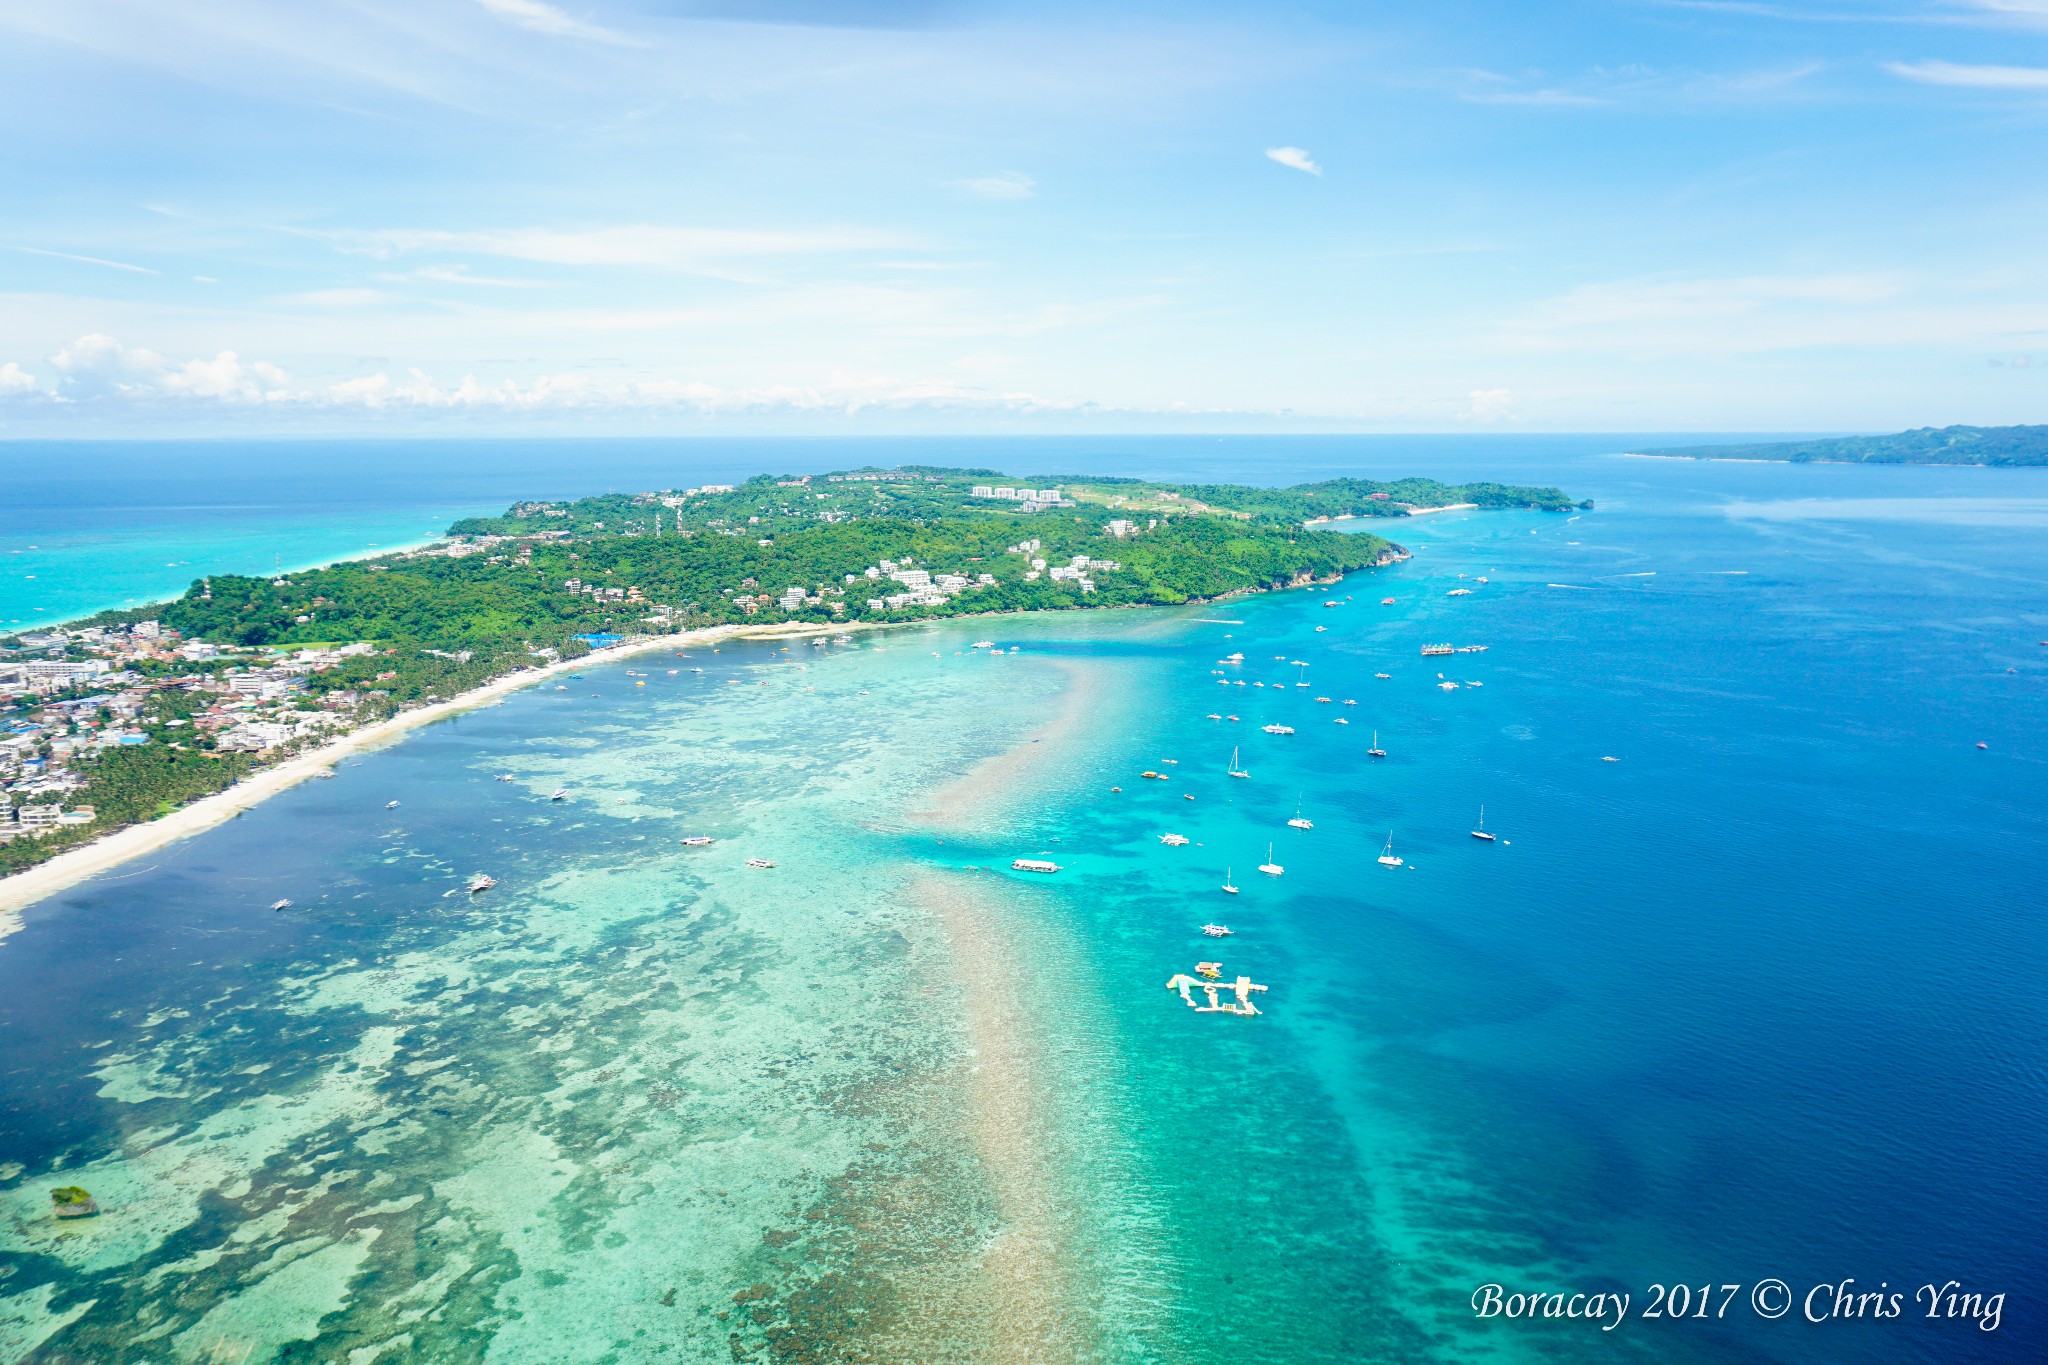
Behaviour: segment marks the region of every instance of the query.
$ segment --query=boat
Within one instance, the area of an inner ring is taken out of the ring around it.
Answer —
[[[550,801],[560,801],[565,799],[569,793],[569,789],[565,787],[559,787],[550,796]]]
[[[511,782],[515,780],[514,774],[504,773],[496,775],[496,780],[503,782]]]
[[[1620,761],[1618,757],[1614,756],[1602,756],[1600,761],[1610,763],[1616,763]]]
[[[1223,717],[1220,713],[1210,713],[1204,718],[1214,721],[1221,721]]]
[[[746,867],[760,869],[771,869],[777,867],[773,861],[760,858],[750,858],[746,860]]]
[[[1248,771],[1241,768],[1238,748],[1234,746],[1231,765],[1228,771],[1228,776],[1241,779],[1247,779],[1251,776]]]
[[[1213,961],[1198,962],[1195,969],[1198,975],[1213,980],[1220,979],[1222,968],[1222,963]]]
[[[1151,779],[1160,777],[1161,775],[1155,771],[1151,770],[1146,770],[1141,773],[1141,778],[1146,779]]]
[[[1159,836],[1159,841],[1163,844],[1176,847],[1187,845],[1190,841],[1186,836],[1175,833],[1167,833]]]
[[[1348,726],[1349,722],[1348,719],[1341,717],[1334,718],[1334,723]]]
[[[1264,732],[1277,735],[1293,735],[1295,731],[1294,727],[1278,724],[1269,724],[1261,727]]]
[[[325,779],[330,779],[337,776],[336,772],[330,768],[317,769],[311,774],[314,778]]]
[[[1332,704],[1333,699],[1327,696],[1319,696],[1314,699],[1317,704]]]
[[[1456,652],[1454,646],[1447,643],[1429,644],[1422,645],[1420,653],[1424,656],[1450,655]]]
[[[1368,756],[1376,758],[1385,758],[1387,755],[1386,751],[1380,747],[1377,738],[1377,731],[1375,730],[1373,734],[1373,739],[1372,746],[1368,751]]]
[[[480,874],[470,880],[466,888],[470,894],[474,894],[489,890],[498,884],[495,878],[484,874]]]
[[[1391,674],[1383,672],[1375,673],[1375,678],[1383,680],[1387,680],[1391,678]]]
[[[1479,814],[1478,826],[1471,833],[1472,837],[1483,841],[1492,842],[1496,841],[1497,836],[1484,830],[1484,808],[1482,804]]]
[[[1403,860],[1392,853],[1393,837],[1391,831],[1384,850],[1377,860],[1381,865],[1389,867],[1398,867],[1403,865]]]
[[[288,898],[279,898],[270,908],[274,911],[281,911],[292,907],[293,901]]]
[[[1396,599],[1392,597],[1386,597],[1381,600],[1381,605],[1386,606],[1394,605]]]
[[[1240,718],[1236,715],[1233,714],[1225,716],[1225,719],[1232,722],[1237,722]]]
[[[1284,874],[1284,868],[1280,865],[1273,861],[1273,848],[1269,842],[1268,860],[1256,869],[1265,874],[1277,877]]]
[[[397,800],[393,800],[386,803],[386,810],[397,808],[401,803]]]
[[[1449,591],[1446,596],[1457,596],[1472,595],[1472,590],[1467,588],[1457,588]]]
[[[1231,870],[1227,867],[1225,880],[1220,887],[1226,893],[1234,895],[1239,894],[1239,888],[1233,883]]]
[[[1440,689],[1448,691],[1453,690],[1458,690],[1459,686],[1458,682],[1446,680],[1437,684]]]
[[[1479,576],[1475,581],[1483,585],[1489,583],[1489,579],[1485,576]]]
[[[1326,631],[1327,627],[1319,625],[1313,629],[1318,633],[1322,633]]]
[[[1158,780],[1165,781],[1170,780],[1170,775],[1162,773],[1153,773],[1152,776]]]
[[[1323,604],[1325,608],[1334,608],[1341,605],[1337,600],[1326,600],[1324,604]]]
[[[682,837],[681,844],[686,847],[697,847],[708,846],[714,842],[714,836],[692,835]]]
[[[1301,803],[1298,796],[1296,815],[1287,822],[1290,827],[1302,830],[1310,830],[1314,828],[1313,822],[1301,815]]]
[[[1013,870],[1047,874],[1056,873],[1062,870],[1059,864],[1046,860],[1026,858],[1016,858],[1011,865]]]
[[[983,640],[974,642],[969,646],[974,649],[991,649],[995,648],[995,642],[991,641]]]
[[[1358,704],[1355,699],[1346,699],[1341,703],[1346,706],[1355,706]],[[1379,675],[1383,677],[1387,675]]]
[[[1234,933],[1228,926],[1217,924],[1205,924],[1202,928],[1202,932],[1205,936],[1216,938],[1230,936]]]

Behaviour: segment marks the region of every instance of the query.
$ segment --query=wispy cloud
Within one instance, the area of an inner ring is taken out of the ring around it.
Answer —
[[[1267,149],[1264,154],[1268,159],[1284,166],[1316,176],[1323,175],[1323,168],[1311,158],[1308,152],[1302,148],[1291,146],[1281,146]]]
[[[637,41],[610,30],[578,20],[556,7],[538,0],[476,0],[486,11],[516,26],[547,35],[569,37],[624,46],[642,46]]]
[[[108,268],[120,271],[148,275],[159,275],[160,271],[130,263],[54,250],[17,245],[6,248],[19,253],[66,260]]]
[[[472,275],[464,265],[424,266],[410,272],[380,274],[375,278],[387,283],[426,282],[496,288],[539,288],[543,282],[535,280]]]
[[[1036,182],[1030,175],[1015,171],[1006,171],[994,175],[961,181],[961,185],[973,193],[985,198],[1003,200],[1019,200],[1034,197]]]
[[[1466,421],[1483,424],[1493,424],[1511,417],[1515,397],[1511,390],[1503,388],[1488,390],[1472,390],[1468,395],[1467,407],[1461,418]]]
[[[2048,68],[1957,64],[1936,59],[1912,63],[1886,63],[1886,69],[1899,77],[1922,84],[1982,89],[2048,91]]]
[[[841,254],[902,248],[917,245],[898,234],[859,228],[833,228],[810,230],[692,228],[645,225],[620,225],[582,229],[520,228],[459,231],[420,229],[320,232],[291,231],[324,240],[343,251],[386,259],[414,253],[461,253],[576,267],[634,267],[729,275],[729,263],[751,259]]]

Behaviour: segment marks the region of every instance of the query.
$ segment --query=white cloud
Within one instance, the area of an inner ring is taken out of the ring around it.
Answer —
[[[637,42],[613,31],[577,20],[561,10],[540,0],[477,0],[486,11],[519,27],[547,35],[572,37],[618,45],[640,46]]]
[[[90,333],[58,351],[49,360],[58,377],[51,396],[66,402],[96,399],[140,399],[164,397],[213,400],[232,403],[261,403],[288,397],[288,377],[282,369],[264,362],[243,363],[234,351],[220,351],[213,359],[198,358],[177,364],[148,349],[127,347],[112,337]]]
[[[22,370],[18,363],[8,362],[0,367],[0,396],[19,395],[35,391],[39,386],[39,382],[35,376]]]
[[[23,246],[11,246],[7,249],[22,253],[94,265],[137,274],[156,275],[161,272],[150,268],[124,262],[54,250]]]
[[[1514,396],[1511,390],[1503,388],[1490,390],[1473,390],[1468,395],[1468,407],[1462,416],[1463,420],[1485,424],[1495,423],[1511,417]]]
[[[480,255],[568,266],[662,268],[688,272],[721,273],[721,263],[757,258],[849,253],[916,245],[896,234],[853,228],[806,230],[687,228],[646,225],[621,225],[575,230],[523,228],[458,231],[398,229],[314,234],[343,250],[385,259],[404,254],[440,252]]]
[[[1322,176],[1323,170],[1304,149],[1291,146],[1282,146],[1268,149],[1263,154],[1269,159],[1281,165],[1316,176]]]
[[[1033,197],[1036,183],[1033,177],[1021,172],[1007,171],[993,175],[960,182],[963,187],[984,198],[1007,200],[1017,200]]]
[[[1919,83],[1963,88],[2048,91],[2048,68],[1989,65],[1964,65],[1935,60],[1913,63],[1886,63],[1886,69],[1902,78]]]

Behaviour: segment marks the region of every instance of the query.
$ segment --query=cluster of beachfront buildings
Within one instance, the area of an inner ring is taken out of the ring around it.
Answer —
[[[1072,499],[1064,498],[1058,489],[1033,489],[1008,486],[976,485],[971,488],[971,496],[978,499],[1000,500],[1017,503],[1019,511],[1030,513],[1057,507],[1073,507],[1078,504]]]
[[[97,812],[76,800],[88,784],[87,762],[101,750],[158,743],[223,751],[265,752],[302,746],[354,725],[354,712],[377,692],[329,691],[316,703],[305,696],[305,678],[372,650],[369,644],[292,651],[224,648],[200,640],[186,640],[154,620],[128,626],[30,632],[0,651],[0,843],[94,820]],[[187,692],[174,707],[154,703],[158,693]]]

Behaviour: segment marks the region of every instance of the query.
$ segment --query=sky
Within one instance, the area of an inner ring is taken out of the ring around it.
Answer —
[[[1180,431],[1843,431],[2048,421],[2048,0],[1440,0],[1426,5],[996,4],[919,0],[0,0],[0,437],[307,434]]]

